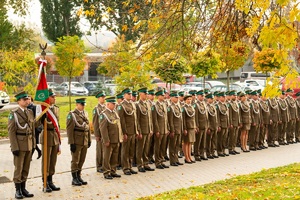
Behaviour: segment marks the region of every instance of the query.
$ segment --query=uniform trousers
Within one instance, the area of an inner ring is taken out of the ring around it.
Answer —
[[[239,130],[238,126],[233,126],[231,129],[230,127],[228,131],[229,133],[229,145],[228,149],[231,151],[235,150],[236,144],[237,144],[238,130]]]
[[[249,147],[252,148],[257,148],[258,146],[259,138],[258,129],[259,131],[259,126],[256,124],[255,126],[251,125],[251,127],[249,131]]]
[[[86,156],[88,147],[87,145],[77,145],[76,143],[76,151],[73,153],[72,151],[71,154],[72,158],[71,163],[71,171],[72,173],[83,170],[82,169],[82,167],[85,161]]]
[[[265,138],[268,132],[268,124],[262,124],[260,129],[259,140],[259,146],[263,146],[264,144]]]
[[[296,123],[295,119],[293,119],[289,121],[287,125],[286,136],[286,141],[289,142],[293,141],[294,137],[295,125],[295,121]]]
[[[101,140],[100,141],[96,141],[96,169],[98,170],[102,169],[103,157],[103,144]]]
[[[154,145],[155,162],[156,167],[157,166],[159,165],[162,164],[163,160],[164,160],[166,144],[167,139],[167,135],[165,134],[159,134],[159,136],[158,138],[155,134]]]
[[[200,143],[199,152],[201,157],[204,157],[204,155],[206,147],[206,133],[207,129],[202,129],[198,131],[198,133],[200,137]]]
[[[13,180],[14,183],[21,183],[26,181],[28,176],[30,165],[32,152],[30,151],[20,151],[19,154],[19,156],[15,156],[14,154],[14,167],[15,165]]]
[[[220,128],[222,129],[218,132],[217,133],[217,151],[218,155],[220,153],[224,153],[225,149],[223,146],[223,142],[224,136],[227,131],[227,128]]]
[[[47,149],[47,176],[51,176],[54,175],[55,171],[55,168],[57,160],[57,156],[59,148],[59,145],[56,145],[52,146],[48,146]],[[42,145],[42,166],[41,171],[42,169],[42,176],[44,173],[44,145]]]
[[[138,168],[145,167],[143,166],[148,165],[149,160],[148,158],[148,154],[150,138],[150,134],[142,134],[142,138],[141,139],[137,139],[136,150],[136,163]]]
[[[299,143],[300,139],[300,121],[298,120],[296,120],[295,133],[295,137],[297,142],[298,141]]]
[[[128,135],[126,141],[123,141],[122,145],[121,154],[122,167],[124,172],[131,169],[132,167],[132,161],[134,156],[135,148],[135,136],[137,135]]]
[[[282,122],[278,124],[278,140],[280,144],[281,144],[285,143],[285,139],[286,135],[285,137],[287,126],[287,122]]]
[[[214,155],[215,149],[216,151],[217,139],[217,130],[210,130],[210,132],[211,133],[207,134],[206,141],[207,149],[206,147],[207,155]]]
[[[180,138],[181,140],[180,134],[174,134],[174,137],[171,137],[169,134],[169,149],[170,163],[172,164],[178,162],[179,162],[178,157],[178,148],[180,142],[181,142]]]
[[[278,134],[277,136],[278,126],[278,122],[273,122],[273,123],[269,125],[268,138],[268,144],[274,144],[274,142],[278,140]]]
[[[116,167],[117,167],[119,163],[118,159],[119,149],[119,143],[110,143],[110,145],[109,146],[105,146],[103,143],[103,163],[102,168],[103,166],[104,175],[110,174],[111,173],[115,173],[116,171]]]

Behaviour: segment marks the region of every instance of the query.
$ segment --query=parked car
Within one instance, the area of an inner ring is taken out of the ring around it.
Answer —
[[[257,90],[261,89],[262,90],[264,89],[266,85],[265,80],[261,80],[255,79],[256,80],[251,79],[253,80],[246,80],[243,82],[238,81],[234,83],[241,85],[241,86],[251,90]]]
[[[89,92],[83,85],[78,82],[71,82],[71,95],[86,96],[90,93]],[[57,88],[61,89],[63,90],[59,93],[62,95],[67,95],[69,91],[69,82],[64,82],[60,84],[61,85]]]
[[[207,84],[205,84],[205,88],[203,82],[189,82],[181,86],[184,87],[198,87],[199,89],[197,90],[200,90],[204,88],[209,89],[211,89],[211,85]]]
[[[217,85],[215,86],[210,89],[210,93],[211,92],[213,93],[217,91],[220,92],[226,92],[227,90],[227,86],[225,85]],[[237,92],[244,92],[244,91],[243,87],[237,84],[230,84],[229,87],[229,91],[234,90]]]
[[[9,104],[10,102],[10,98],[7,94],[6,92],[2,91],[0,91],[0,109],[4,107],[4,106]]]
[[[168,83],[167,88],[166,87],[166,83],[162,82],[158,82],[160,83],[153,83],[156,84],[157,88],[165,88],[167,89],[165,90],[169,92],[170,88],[170,86]],[[181,90],[181,86],[177,84],[171,84],[171,90],[180,91]]]
[[[118,85],[114,84],[105,84],[105,87],[109,90],[110,94],[108,95],[115,95],[116,91],[116,86]]]
[[[98,91],[97,90],[98,81],[87,81],[83,83],[83,86],[89,91],[89,95],[96,95],[94,94]]]
[[[49,90],[50,89],[54,89],[55,90],[58,86],[59,88],[59,84],[55,82],[47,82]]]
[[[206,89],[208,84],[211,88],[217,85],[225,85],[223,82],[219,81],[205,81],[205,87]]]

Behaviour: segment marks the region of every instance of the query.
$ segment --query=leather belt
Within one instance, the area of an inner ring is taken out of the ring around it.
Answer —
[[[85,130],[78,129],[74,129],[74,131],[83,132],[85,132]]]
[[[46,129],[49,131],[54,131],[54,129],[48,128]]]
[[[29,135],[31,134],[23,133],[18,133],[17,131],[16,135],[21,135],[24,136]]]

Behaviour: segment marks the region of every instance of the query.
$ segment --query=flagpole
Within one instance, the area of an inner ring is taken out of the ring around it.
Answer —
[[[47,137],[47,118],[45,118],[43,123],[44,127],[43,142],[44,146],[43,147],[43,155],[42,153],[43,159],[43,192],[46,193],[47,185],[47,177],[48,161],[47,142],[48,144]],[[40,44],[39,45],[41,49],[42,50],[41,55],[44,61],[45,59],[46,54],[45,50],[47,47],[47,42],[44,46]],[[46,113],[45,114],[46,116]]]

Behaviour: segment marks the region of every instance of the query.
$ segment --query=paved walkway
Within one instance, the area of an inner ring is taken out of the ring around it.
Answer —
[[[41,160],[36,160],[37,153],[34,155],[27,184],[30,192],[34,193],[35,197],[31,199],[134,199],[139,197],[151,195],[171,190],[204,184],[238,175],[252,173],[263,169],[276,167],[298,162],[300,162],[300,143],[296,144],[247,153],[211,160],[199,162],[189,165],[188,164],[178,167],[172,167],[162,170],[157,169],[153,172],[140,173],[136,175],[126,176],[120,171],[118,171],[123,177],[110,180],[105,180],[102,174],[97,173],[95,167],[95,142],[94,140],[90,149],[89,149],[83,172],[83,179],[88,181],[88,185],[80,187],[71,186],[70,161],[71,157],[69,147],[67,144],[67,138],[62,138],[62,153],[58,158],[56,174],[53,178],[56,185],[61,187],[61,191],[49,193],[42,193],[41,168]],[[5,176],[12,180],[14,170],[9,144],[1,142],[0,147],[0,177]],[[10,182],[0,184],[0,199],[9,199],[14,198],[14,184]]]

